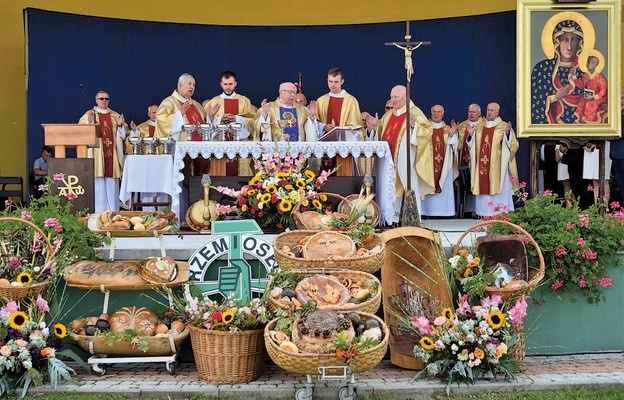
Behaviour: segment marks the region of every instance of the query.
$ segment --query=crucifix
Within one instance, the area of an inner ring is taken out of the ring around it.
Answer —
[[[410,21],[406,21],[406,33],[404,37],[405,41],[401,42],[384,42],[385,46],[393,46],[403,50],[405,58],[406,80],[406,134],[408,135],[407,146],[407,166],[411,165],[411,159],[410,138],[411,134],[410,109],[410,85],[413,72],[412,51],[417,49],[423,45],[430,45],[431,41],[412,41],[410,31]],[[411,167],[409,167],[407,173],[407,184],[404,191],[401,209],[400,222],[401,226],[420,226],[419,215],[415,193],[412,188],[411,179]]]

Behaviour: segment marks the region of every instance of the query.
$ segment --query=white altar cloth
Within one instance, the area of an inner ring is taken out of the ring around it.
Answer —
[[[376,178],[375,199],[382,212],[381,223],[393,221],[395,194],[395,167],[388,143],[384,141],[325,142],[272,142],[254,142],[250,141],[228,142],[193,141],[176,142],[174,157],[174,164],[172,198],[172,210],[180,216],[180,201],[179,196],[182,190],[180,184],[183,180],[184,157],[188,155],[194,159],[201,155],[206,158],[213,156],[219,159],[226,157],[231,159],[237,156],[259,158],[264,151],[273,151],[277,148],[283,157],[290,148],[290,155],[296,156],[302,153],[309,157],[336,156],[347,157],[351,155],[357,157],[363,156],[368,158],[376,157],[373,174]]]
[[[170,155],[128,155],[125,159],[119,198],[124,203],[130,199],[132,192],[149,193],[165,193],[173,197],[174,182],[173,177],[173,157]]]

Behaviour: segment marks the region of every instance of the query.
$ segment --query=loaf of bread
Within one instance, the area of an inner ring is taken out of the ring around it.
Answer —
[[[134,260],[130,261],[93,261],[85,260],[69,266],[64,270],[64,278],[68,283],[77,285],[94,286],[104,285],[107,286],[124,285],[128,286],[139,285],[144,285],[145,281],[141,277],[139,273],[139,262]]]
[[[141,276],[147,281],[151,283],[164,283],[173,281],[177,274],[177,264],[171,257],[151,257],[146,259],[140,271]]]
[[[128,306],[121,308],[110,315],[109,322],[111,331],[121,332],[130,329],[134,329],[146,335],[151,336],[155,335],[155,330],[158,323],[158,317],[153,311],[145,307]]]

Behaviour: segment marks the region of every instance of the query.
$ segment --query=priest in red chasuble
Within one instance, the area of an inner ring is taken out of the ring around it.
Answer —
[[[189,124],[201,124],[205,123],[206,115],[204,108],[196,101],[192,99],[195,89],[195,78],[186,72],[179,77],[177,87],[170,96],[164,99],[159,106],[156,115],[156,137],[161,138],[166,138],[170,136],[177,141],[186,141],[188,136],[186,132],[182,131],[182,125]],[[201,157],[201,155],[194,159],[194,175],[202,175],[208,172],[209,160]],[[203,139],[197,130],[191,133],[191,140],[196,141],[200,141]]]
[[[307,108],[295,102],[297,89],[294,83],[288,82],[283,82],[279,88],[279,97],[275,100],[267,103],[267,99],[263,99],[259,110],[254,120],[254,126],[256,134],[255,140],[269,141],[276,140],[303,141],[316,141],[318,137],[317,123],[316,118],[316,101],[311,101]],[[279,126],[279,121],[283,121],[284,125],[284,138],[280,137],[282,133]]]
[[[468,106],[467,119],[461,122],[458,126],[458,159],[460,178],[459,191],[460,201],[464,201],[463,212],[468,213],[474,212],[474,206],[475,200],[472,194],[471,189],[470,158],[470,150],[466,143],[468,136],[467,130],[468,126],[475,127],[475,125],[484,123],[481,114],[481,108],[477,103],[473,103]],[[458,215],[459,218],[463,218],[465,215]]]
[[[97,212],[109,210],[119,211],[119,179],[122,174],[124,161],[123,144],[128,131],[122,114],[117,113],[109,108],[110,96],[106,91],[98,91],[95,96],[96,106],[92,109],[87,111],[79,120],[79,124],[99,124],[101,135],[98,139],[98,147],[88,149],[88,156],[94,159],[94,177],[95,203],[93,212]]]
[[[410,170],[412,187],[416,194],[417,200],[420,197],[418,191],[416,165],[416,160],[417,133],[415,129],[416,124],[427,123],[427,119],[423,112],[410,101],[410,135],[406,135],[406,86],[398,85],[392,88],[390,96],[393,108],[385,113],[381,119],[367,115],[367,126],[372,129],[376,129],[379,140],[387,141],[394,161],[396,174],[395,181],[395,191],[394,218],[393,222],[398,223],[399,219],[403,194],[407,186],[407,175]],[[407,161],[407,148],[409,142],[411,159]]]
[[[457,157],[457,126],[454,120],[450,127],[443,121],[444,109],[441,105],[434,105],[431,109],[431,120],[416,125],[417,135],[417,144],[416,167],[418,174],[418,184],[420,196],[420,214],[424,216],[431,216],[450,217],[455,215],[454,179],[458,176]]]
[[[513,190],[518,188],[518,176],[515,155],[520,147],[510,122],[505,122],[499,117],[500,105],[496,103],[489,103],[486,112],[486,119],[483,124],[477,124],[473,127],[467,127],[469,136],[467,142],[470,149],[472,192],[475,196],[475,213],[480,216],[492,216],[501,212],[514,209],[513,197]]]
[[[247,97],[238,94],[235,90],[237,86],[237,77],[235,73],[231,71],[226,71],[221,74],[220,81],[220,85],[223,91],[221,94],[203,103],[209,120],[214,124],[229,124],[234,122],[243,124],[243,129],[238,133],[239,140],[247,140],[252,137],[253,125],[253,119],[256,112],[255,108]],[[244,158],[239,159],[236,158],[232,159],[228,159],[226,169],[228,175],[233,175],[248,176],[253,175],[248,161]],[[226,134],[226,140],[232,140],[233,136],[230,132]]]

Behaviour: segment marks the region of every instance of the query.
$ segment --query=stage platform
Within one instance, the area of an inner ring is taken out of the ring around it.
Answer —
[[[178,234],[164,234],[163,239],[166,255],[177,260],[188,260],[197,249],[210,240],[212,235],[183,230]],[[115,260],[136,259],[161,255],[160,242],[157,237],[117,237],[115,241],[115,249],[114,256]],[[421,227],[439,232],[444,247],[448,249],[454,245],[462,233],[478,222],[478,220],[472,219],[423,219]],[[110,246],[104,246],[104,258],[110,258]],[[264,234],[265,240],[272,242],[276,234]],[[472,239],[472,235],[467,235],[464,243],[469,244]]]

